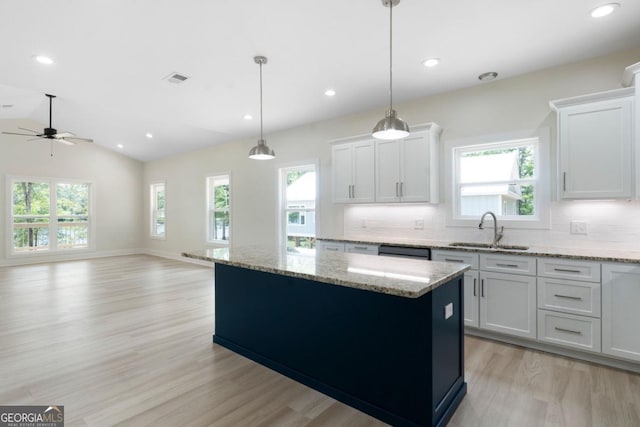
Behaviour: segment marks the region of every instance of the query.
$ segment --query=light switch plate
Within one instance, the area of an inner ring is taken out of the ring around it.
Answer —
[[[453,303],[450,303],[445,306],[445,320],[448,319],[453,316]]]

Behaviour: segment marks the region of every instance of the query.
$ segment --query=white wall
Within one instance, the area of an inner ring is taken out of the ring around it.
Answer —
[[[277,153],[276,161],[261,162],[249,160],[246,156],[256,139],[239,141],[144,164],[145,208],[145,236],[148,236],[148,183],[157,180],[165,180],[167,184],[167,237],[162,242],[145,237],[144,246],[159,253],[177,254],[185,250],[201,249],[205,244],[205,176],[231,171],[232,177],[232,241],[234,245],[275,242],[277,218],[277,167],[318,160],[320,186],[318,216],[318,236],[340,236],[344,234],[373,235],[381,234],[397,237],[451,238],[468,240],[485,238],[473,229],[446,227],[444,219],[448,211],[449,195],[442,193],[444,202],[437,206],[348,207],[331,204],[330,183],[330,140],[369,133],[372,127],[384,113],[384,107],[371,111],[266,135],[268,143]],[[435,122],[443,127],[442,142],[470,137],[549,127],[551,131],[552,174],[551,185],[555,189],[555,115],[547,105],[550,100],[619,88],[624,68],[640,60],[640,48],[605,57],[488,83],[480,83],[471,75],[469,88],[420,99],[395,106],[401,116],[411,124]],[[552,207],[552,229],[543,231],[507,230],[506,242],[557,245],[572,243],[583,245],[596,245],[604,242],[622,246],[637,246],[640,227],[635,218],[640,217],[640,206],[635,202],[553,202]],[[589,221],[589,235],[581,238],[569,234],[568,222],[572,219]],[[415,217],[425,219],[425,230],[418,233],[406,224]],[[361,217],[369,217],[372,225],[364,229],[359,226]]]
[[[96,225],[96,252],[75,254],[74,257],[95,256],[134,252],[141,248],[142,241],[141,224],[142,226],[143,168],[142,163],[93,144],[79,144],[72,146],[54,143],[53,150],[54,157],[50,157],[50,145],[47,140],[27,141],[27,137],[13,136],[0,134],[0,210],[3,220],[0,228],[0,265],[14,264],[24,262],[25,258],[7,258],[6,242],[12,238],[7,233],[7,177],[12,175],[86,180],[94,183],[95,198],[94,203],[95,210],[93,218]],[[18,127],[34,129],[43,129],[44,125],[27,120],[7,120],[0,120],[0,131],[16,132]],[[64,258],[64,255],[56,255],[52,259]]]

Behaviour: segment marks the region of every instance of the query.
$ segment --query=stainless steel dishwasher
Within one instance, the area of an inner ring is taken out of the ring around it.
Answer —
[[[428,248],[420,248],[403,246],[387,245],[382,245],[379,247],[378,254],[380,256],[405,257],[408,258],[418,258],[430,260],[431,258],[431,250]]]

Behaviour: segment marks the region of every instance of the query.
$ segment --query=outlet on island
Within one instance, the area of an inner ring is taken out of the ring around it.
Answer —
[[[414,227],[412,227],[416,230],[420,230],[424,229],[424,220],[420,219],[416,219],[415,221],[414,219]]]
[[[570,233],[572,234],[587,235],[587,222],[581,221],[571,221],[570,224]]]

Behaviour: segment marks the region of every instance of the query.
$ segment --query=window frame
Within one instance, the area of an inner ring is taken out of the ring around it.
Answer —
[[[225,173],[211,174],[206,177],[205,226],[205,240],[207,244],[214,245],[219,245],[230,246],[233,233],[233,194],[232,177],[230,172]],[[212,239],[213,233],[211,227],[211,214],[215,218],[216,207],[215,209],[215,202],[212,210],[211,207],[211,186],[216,180],[220,180],[222,179],[227,179],[229,188],[229,201],[228,206],[226,209],[229,215],[229,236],[227,240],[217,239]]]
[[[164,240],[166,239],[167,227],[167,189],[165,181],[155,181],[150,183],[149,188],[150,205],[149,206],[149,236],[151,239]],[[155,225],[157,216],[160,210],[157,207],[157,193],[158,195],[157,187],[162,186],[164,193],[164,229],[162,234],[157,234]]]
[[[277,210],[278,225],[277,230],[278,234],[277,239],[278,244],[282,247],[287,247],[287,237],[288,216],[289,212],[313,212],[315,220],[313,237],[317,239],[318,232],[320,204],[319,197],[319,186],[320,178],[318,161],[305,161],[280,165],[277,170],[277,174],[279,195],[278,199]],[[316,196],[313,209],[309,208],[286,208],[287,199],[286,194],[287,186],[285,181],[288,172],[295,170],[302,170],[305,169],[315,172],[315,192]]]
[[[445,182],[445,192],[450,197],[448,213],[446,220],[446,226],[477,227],[480,217],[470,216],[464,216],[460,214],[460,190],[462,186],[459,177],[459,153],[501,147],[516,147],[530,144],[533,139],[535,147],[534,159],[534,177],[516,180],[522,184],[531,184],[535,187],[534,210],[534,215],[521,217],[513,215],[507,216],[498,215],[499,224],[509,228],[524,229],[550,229],[550,205],[551,201],[550,190],[550,162],[549,131],[548,127],[534,130],[516,131],[500,134],[495,134],[450,141],[445,144],[445,177],[449,177]]]
[[[95,184],[92,180],[16,175],[6,175],[6,250],[7,258],[34,257],[48,257],[63,254],[89,252],[95,251],[96,243]],[[45,183],[49,185],[49,217],[48,230],[49,245],[47,249],[31,251],[15,251],[13,235],[14,227],[14,216],[13,191],[14,183],[23,182]],[[87,239],[87,245],[83,247],[69,248],[59,248],[57,234],[59,229],[57,207],[57,184],[64,184],[87,185],[88,189]]]

